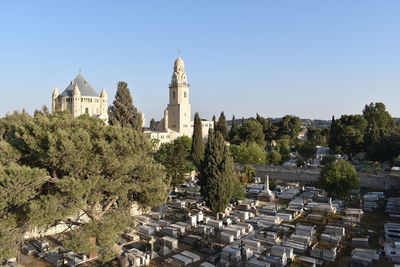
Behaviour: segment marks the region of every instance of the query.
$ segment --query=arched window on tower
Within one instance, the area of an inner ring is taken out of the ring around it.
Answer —
[[[85,111],[86,114],[89,114],[89,108],[86,108]]]
[[[186,99],[187,95],[187,92],[184,92],[184,96]]]
[[[173,97],[175,100],[175,91],[173,91]]]

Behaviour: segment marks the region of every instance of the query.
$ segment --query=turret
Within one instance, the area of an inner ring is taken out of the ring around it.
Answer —
[[[77,84],[75,84],[75,86],[73,90],[72,103],[73,116],[76,117],[81,115],[82,114],[81,109],[81,93]]]
[[[172,75],[171,84],[172,85],[178,85],[182,84],[185,85],[187,84],[187,79],[185,71],[185,67],[183,59],[179,56],[175,61],[174,66],[174,71]]]
[[[168,121],[169,120],[168,117],[168,109],[165,109],[164,114],[164,130],[167,130],[169,128]]]
[[[81,93],[77,84],[75,84],[75,86],[73,90],[73,96],[76,97],[81,97]]]
[[[104,87],[101,92],[100,97],[107,99],[108,96],[106,91]]]
[[[57,87],[55,87],[52,94],[52,112],[56,112],[56,107],[58,99],[57,99],[59,95],[59,92]]]
[[[53,91],[52,98],[53,96],[53,99],[58,97],[59,95],[59,91],[57,87],[55,87]]]
[[[108,102],[107,98],[108,98],[107,92],[106,92],[105,88],[103,88],[100,94],[100,114],[104,115],[107,114]]]

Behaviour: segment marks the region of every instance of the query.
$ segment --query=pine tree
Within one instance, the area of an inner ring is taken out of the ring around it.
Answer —
[[[232,123],[231,128],[229,132],[229,140],[232,142],[233,141],[235,137],[239,135],[239,128],[237,123],[236,120],[235,116],[233,115],[232,119]]]
[[[16,113],[0,120],[0,261],[15,256],[16,250],[11,245],[18,243],[23,232],[34,227],[45,228],[67,218],[73,224],[80,222],[73,220],[78,211],[83,211],[91,220],[66,237],[64,247],[79,253],[89,253],[90,238],[96,238],[96,252],[104,258],[108,252],[113,252],[114,245],[126,226],[122,218],[132,222],[129,211],[133,203],[146,207],[158,206],[164,202],[168,194],[168,185],[165,178],[165,170],[152,156],[152,147],[144,135],[130,127],[107,126],[100,120],[85,115],[74,119],[71,114],[62,112],[38,116],[34,118],[27,114]],[[187,146],[187,154],[190,158],[190,140]]]
[[[215,214],[217,214],[224,211],[232,198],[233,194],[233,189],[234,179],[236,179],[234,171],[234,163],[229,150],[228,146],[225,145],[223,137],[220,132],[215,132],[210,128],[208,141],[205,153],[204,161],[200,173],[201,192],[203,197],[207,204]]]
[[[142,120],[141,115],[133,104],[133,102],[130,91],[126,82],[120,81],[118,84],[117,90],[114,101],[112,106],[110,106],[108,111],[109,115],[109,121],[110,125],[119,125],[123,127],[132,127],[138,131],[142,131]]]
[[[192,158],[194,163],[197,168],[200,168],[202,162],[204,158],[204,149],[202,131],[202,125],[200,117],[198,113],[195,114],[194,122],[194,126],[192,138],[192,149],[191,147]]]
[[[221,112],[219,119],[216,126],[216,131],[220,132],[225,140],[229,139],[228,138],[228,129],[225,114],[224,116],[224,112]]]

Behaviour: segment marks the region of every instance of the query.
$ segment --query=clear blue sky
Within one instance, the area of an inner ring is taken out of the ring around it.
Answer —
[[[400,1],[373,1],[363,0],[323,1],[317,0],[267,1],[176,1],[172,0],[148,1],[72,1],[34,1],[2,0],[0,4],[0,117],[11,111],[24,108],[30,112],[46,103],[50,107],[52,90],[56,86],[62,91],[81,69],[86,78],[98,92],[104,87],[108,91],[110,104],[114,97],[117,81],[127,81],[134,97],[135,104],[145,115],[148,122],[152,118],[160,119],[168,101],[168,90],[173,64],[179,48],[184,59],[191,88],[192,110],[207,118],[224,110],[227,116],[253,116],[257,112],[268,117],[279,117],[289,113],[305,118],[329,119],[333,115],[360,113],[367,102],[384,102],[393,116],[400,117]]]

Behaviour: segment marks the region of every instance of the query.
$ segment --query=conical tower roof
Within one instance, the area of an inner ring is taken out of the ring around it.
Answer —
[[[73,91],[76,85],[77,85],[82,96],[98,97],[99,96],[95,90],[92,87],[86,80],[83,76],[81,72],[76,76],[76,77],[68,86],[63,92],[60,96],[71,96],[73,95]]]

